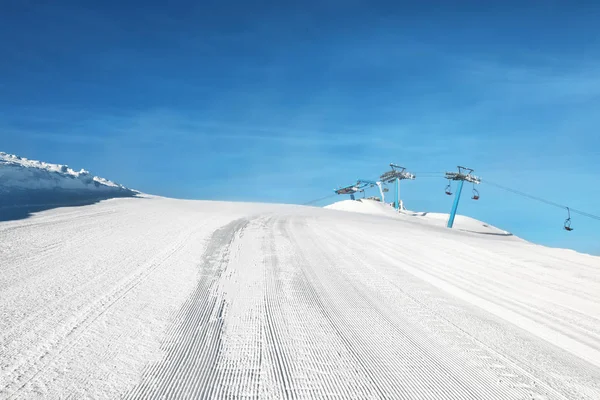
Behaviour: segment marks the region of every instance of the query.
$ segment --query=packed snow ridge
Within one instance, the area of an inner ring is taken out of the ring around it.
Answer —
[[[358,199],[356,200],[344,200],[336,202],[324,207],[327,209],[389,217],[411,222],[440,227],[445,227],[449,218],[449,214],[442,213],[420,212],[405,210],[398,212],[389,204],[369,199]],[[474,233],[505,236],[512,236],[511,233],[467,216],[461,215],[456,215],[455,225],[455,229],[473,232]]]

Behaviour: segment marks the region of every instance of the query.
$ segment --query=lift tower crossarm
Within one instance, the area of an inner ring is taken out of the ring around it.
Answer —
[[[384,198],[383,189],[380,182],[369,180],[363,179],[359,179],[356,183],[333,190],[337,195],[350,194],[352,200],[354,200],[354,194],[363,190],[368,186],[378,186],[382,200],[382,202]]]
[[[335,193],[340,195],[345,194],[352,194],[357,192],[361,190],[360,186],[357,184],[352,184],[354,185],[349,185],[344,187],[340,187],[340,188],[334,190]]]
[[[476,184],[480,184],[481,182],[480,178],[476,176],[472,175],[473,169],[468,168],[460,166],[458,166],[459,172],[446,172],[445,175],[446,179],[457,181],[465,181]]]
[[[400,181],[405,179],[414,180],[416,175],[406,171],[406,168],[396,164],[390,162],[391,171],[386,172],[380,176],[380,180],[385,183],[390,183],[395,182],[395,198],[394,205],[397,211],[400,209]]]
[[[392,183],[394,180],[399,179],[401,180],[406,179],[415,180],[415,175],[406,171],[404,167],[399,167],[403,169],[397,170],[399,169],[394,169],[395,164],[390,164],[393,169],[384,173],[380,177],[381,181],[387,183]]]
[[[336,189],[334,191],[337,195],[349,194],[352,200],[356,200],[354,195],[355,193],[360,191],[369,184],[362,183],[358,180],[356,183]]]

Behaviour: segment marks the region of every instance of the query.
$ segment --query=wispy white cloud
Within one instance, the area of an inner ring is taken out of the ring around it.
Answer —
[[[597,68],[597,64],[589,65],[567,65],[563,62],[540,65],[523,65],[483,61],[464,60],[460,79],[474,90],[489,94],[490,100],[499,97],[497,101],[509,100],[515,105],[523,106],[556,105],[567,105],[573,103],[589,101],[598,101],[600,97],[600,69]]]
[[[95,118],[84,117],[81,121],[63,121],[65,126],[56,133],[52,130],[40,131],[34,128],[21,129],[9,128],[13,134],[27,135],[33,138],[59,142],[68,142],[72,141],[111,144],[116,142],[149,143],[163,144],[175,141],[194,143],[210,138],[218,140],[269,142],[301,147],[341,145],[364,145],[369,144],[374,147],[389,147],[401,141],[411,140],[411,125],[397,126],[384,125],[361,128],[340,125],[330,129],[310,128],[307,121],[303,127],[287,126],[279,126],[267,123],[263,125],[225,122],[214,120],[203,120],[186,113],[167,110],[155,110],[126,116],[111,116],[105,119],[99,116]],[[413,149],[417,150],[422,147],[413,144]]]

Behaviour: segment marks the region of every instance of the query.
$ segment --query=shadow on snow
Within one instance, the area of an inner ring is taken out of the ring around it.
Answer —
[[[60,207],[69,207],[90,205],[108,199],[115,198],[136,197],[139,193],[132,190],[119,188],[114,190],[100,191],[70,190],[63,189],[23,190],[0,190],[0,222],[25,219],[34,213]]]

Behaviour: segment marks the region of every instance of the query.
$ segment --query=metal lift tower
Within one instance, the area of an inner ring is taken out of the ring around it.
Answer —
[[[359,185],[358,181],[357,183],[336,189],[334,190],[336,194],[340,195],[349,194],[350,194],[351,200],[355,200],[355,193],[361,191],[364,186]]]
[[[388,171],[381,175],[380,178],[381,182],[390,183],[395,182],[395,197],[394,206],[397,211],[404,208],[400,206],[400,181],[404,179],[415,180],[415,175],[411,173],[407,172],[405,167],[402,167],[396,164],[390,163],[391,171]]]
[[[382,186],[381,182],[377,182],[363,179],[359,179],[355,184],[350,185],[336,189],[334,190],[336,194],[340,195],[345,194],[350,194],[351,199],[355,201],[355,193],[364,190],[367,186],[371,187],[378,186],[381,197],[381,201],[383,202],[385,201],[384,196],[384,190]]]
[[[479,177],[472,175],[475,170],[466,167],[458,166],[458,172],[446,172],[445,177],[450,181],[459,181],[458,186],[449,220],[448,221],[447,228],[452,228],[460,199],[461,194],[463,187],[465,181],[473,183],[473,185],[480,184],[481,181]],[[474,194],[472,198],[476,200],[479,199],[479,195],[477,191],[473,187]],[[449,183],[446,193],[451,195],[451,192],[449,191],[450,185]]]

